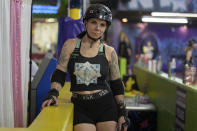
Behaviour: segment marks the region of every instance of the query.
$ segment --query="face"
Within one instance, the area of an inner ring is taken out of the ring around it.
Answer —
[[[195,43],[194,45],[193,43],[193,48],[196,48],[197,47],[197,43]]]
[[[95,18],[93,18],[89,19],[89,20],[85,22],[85,26],[87,31],[90,36],[94,38],[98,38],[102,36],[104,33],[107,27],[107,25],[106,21]]]
[[[151,42],[149,40],[147,43],[147,46],[151,46]]]

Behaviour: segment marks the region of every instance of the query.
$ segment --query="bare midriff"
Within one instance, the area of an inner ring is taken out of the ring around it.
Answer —
[[[92,94],[100,92],[102,90],[95,90],[91,91],[75,91],[72,93],[82,94],[80,95]]]

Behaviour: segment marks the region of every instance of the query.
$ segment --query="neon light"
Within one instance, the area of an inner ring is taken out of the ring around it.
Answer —
[[[39,14],[57,14],[59,6],[60,5],[55,6],[43,5],[33,5],[32,9],[33,7],[32,13]]]
[[[58,11],[56,10],[33,10],[32,13],[39,14],[57,14]]]
[[[33,11],[34,9],[37,10],[35,9],[42,10],[58,10],[59,7],[58,6],[54,6],[42,5],[33,5]]]

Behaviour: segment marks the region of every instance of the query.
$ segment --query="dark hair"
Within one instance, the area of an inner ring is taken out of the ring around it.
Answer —
[[[188,46],[190,47],[194,45],[196,43],[197,43],[195,39],[190,39],[188,42]]]
[[[86,19],[87,20],[91,18],[97,18],[103,20],[105,20],[106,21],[108,26],[111,25],[112,19],[112,13],[110,9],[106,6],[102,4],[92,4],[86,11],[85,15],[83,17],[83,23]]]

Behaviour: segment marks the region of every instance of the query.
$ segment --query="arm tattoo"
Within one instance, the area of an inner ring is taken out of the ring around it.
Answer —
[[[116,103],[120,105],[124,104],[124,101],[123,100],[120,100]]]
[[[61,91],[59,90],[63,87],[58,83],[56,82],[52,82],[51,85],[51,89],[55,89],[59,91]]]
[[[110,76],[111,80],[115,80],[119,78],[120,78],[120,74],[118,62],[118,58],[115,51],[113,50],[111,54],[111,62],[109,66],[110,68]]]
[[[67,64],[69,60],[68,48],[68,44],[70,43],[65,43],[67,44],[64,44],[62,49],[61,52],[60,56],[58,60],[58,65],[64,69],[65,69],[66,72],[67,70]]]
[[[124,99],[124,95],[117,95],[115,96],[116,102],[117,104],[121,105],[121,103],[125,103]]]

